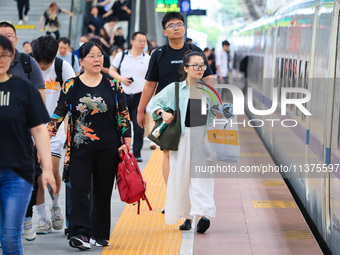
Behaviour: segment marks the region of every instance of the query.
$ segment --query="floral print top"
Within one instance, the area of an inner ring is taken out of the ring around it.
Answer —
[[[103,98],[92,95],[83,96],[76,101],[76,91],[80,81],[79,77],[68,80],[63,84],[58,104],[48,124],[48,131],[51,136],[55,136],[60,125],[68,112],[69,116],[69,122],[67,134],[67,145],[65,154],[64,169],[64,174],[63,179],[66,180],[65,172],[68,172],[71,148],[74,147],[85,146],[91,142],[100,140],[100,138],[91,125],[94,123],[86,121],[87,116],[94,116],[101,113],[106,113],[108,109],[107,104]],[[106,86],[112,89],[112,93],[108,96],[112,96],[112,102],[114,102],[115,107],[115,111],[112,111],[114,123],[114,126],[117,130],[116,134],[118,134],[118,148],[123,144],[123,137],[131,137],[131,133],[130,118],[125,97],[124,92],[118,81],[107,75],[103,75],[103,80]],[[73,103],[77,103],[74,108]],[[77,118],[73,116],[77,114]]]

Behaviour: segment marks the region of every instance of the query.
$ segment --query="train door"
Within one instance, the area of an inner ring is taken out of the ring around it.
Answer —
[[[327,241],[333,249],[331,250],[339,250],[340,245],[338,241],[340,237],[340,228],[339,224],[340,220],[340,30],[339,21],[340,13],[339,8],[336,8],[337,12],[337,19],[338,25],[336,47],[334,75],[335,79],[332,81],[332,86],[329,94],[329,98],[332,103],[331,110],[328,114],[331,115],[329,122],[330,144],[329,148],[326,147],[326,163],[329,164],[328,169],[328,187],[329,191],[327,221],[328,232]]]
[[[323,201],[324,232],[326,241],[332,246],[338,248],[340,245],[338,241],[339,236],[340,204],[340,185],[339,176],[340,170],[335,167],[340,163],[340,145],[339,140],[340,130],[339,121],[340,83],[340,28],[339,24],[340,10],[340,4],[336,2],[334,10],[332,34],[335,36],[331,38],[332,42],[330,56],[336,56],[330,59],[329,83],[327,98],[326,121],[324,153],[324,163],[328,165],[329,171],[324,172]]]

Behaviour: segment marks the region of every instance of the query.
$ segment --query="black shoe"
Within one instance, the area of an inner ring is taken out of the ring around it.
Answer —
[[[79,235],[71,237],[69,243],[71,247],[76,248],[83,250],[90,249],[91,247],[88,237],[84,236],[86,235],[79,234]]]
[[[197,226],[197,232],[200,233],[204,233],[210,226],[210,221],[209,219],[205,217],[200,217],[202,218],[198,221]]]
[[[139,162],[143,162],[142,158],[140,157],[136,157],[136,161]]]
[[[99,247],[109,246],[109,242],[105,239],[98,238],[92,237],[91,237],[90,241],[91,245],[93,245]]]
[[[191,228],[191,220],[187,219],[186,219],[183,224],[179,226],[179,230],[190,230]]]
[[[165,208],[163,208],[161,212],[163,214],[165,214]]]

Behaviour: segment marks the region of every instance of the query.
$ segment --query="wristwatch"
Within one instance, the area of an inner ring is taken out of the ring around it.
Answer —
[[[161,117],[163,112],[165,111],[161,110],[157,113],[159,114],[157,115]]]

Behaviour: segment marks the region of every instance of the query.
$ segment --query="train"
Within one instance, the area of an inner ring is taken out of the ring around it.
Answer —
[[[294,92],[294,88],[300,88],[310,91],[311,99],[302,105],[311,115],[304,114],[297,105],[289,104],[280,106],[280,96],[277,110],[268,116],[256,115],[246,109],[247,114],[250,119],[262,120],[265,124],[256,128],[257,132],[272,156],[276,164],[287,166],[293,166],[292,170],[282,174],[296,198],[324,252],[328,254],[340,254],[340,100],[340,1],[328,0],[299,0],[283,5],[272,14],[261,18],[234,33],[231,46],[234,52],[234,83],[246,90],[252,89],[252,102],[255,108],[259,110],[269,109],[273,103],[272,98],[274,89],[280,95],[285,88],[293,90],[285,95],[289,99],[302,99],[304,95],[298,92]],[[265,119],[291,119],[297,124],[293,127],[273,126]],[[280,107],[286,107],[286,115],[281,114]]]

